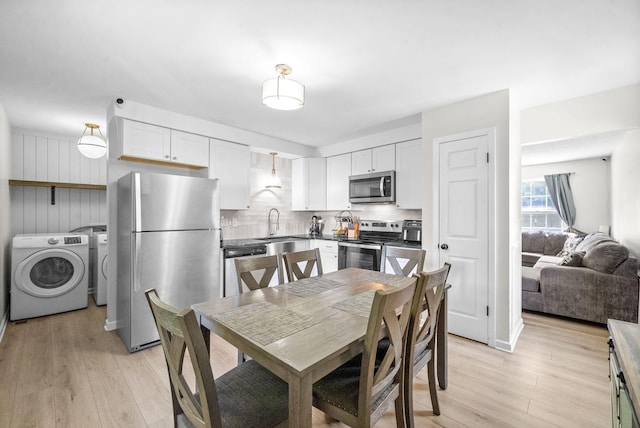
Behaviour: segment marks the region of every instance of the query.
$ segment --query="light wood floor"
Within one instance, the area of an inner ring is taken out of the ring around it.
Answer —
[[[159,346],[132,354],[127,353],[116,333],[103,331],[106,309],[91,304],[87,309],[29,320],[23,323],[10,323],[0,346],[0,427],[172,427],[169,386],[162,351]],[[419,374],[415,386],[415,414],[417,427],[605,427],[610,425],[607,341],[607,328],[525,313],[525,328],[514,353],[502,352],[474,342],[450,335],[449,342],[450,361],[449,388],[439,392],[441,416],[432,415],[425,372]],[[216,377],[236,364],[236,351],[216,336],[212,336],[212,366]],[[375,426],[388,427],[395,425],[392,410]],[[322,414],[314,409],[314,427],[328,426]]]

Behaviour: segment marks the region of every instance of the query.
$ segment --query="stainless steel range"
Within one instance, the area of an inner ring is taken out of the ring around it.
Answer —
[[[411,242],[403,240],[403,227],[408,220],[402,221],[378,220],[360,220],[359,231],[359,238],[355,240],[350,239],[338,242],[338,268],[341,269],[352,267],[379,271],[381,261],[383,257],[385,245],[390,246],[405,246],[420,247],[420,242]]]

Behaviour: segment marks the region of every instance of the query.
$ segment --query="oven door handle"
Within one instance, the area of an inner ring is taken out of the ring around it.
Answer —
[[[340,242],[339,241],[338,246],[347,247],[359,248],[377,250],[381,250],[383,245],[373,244],[351,243],[344,242]]]

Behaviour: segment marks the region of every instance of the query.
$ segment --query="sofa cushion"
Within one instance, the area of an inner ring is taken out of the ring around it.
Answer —
[[[537,253],[544,254],[544,250],[545,246],[546,238],[545,234],[542,232],[522,232],[522,252]]]
[[[585,235],[581,234],[569,233],[564,243],[561,251],[556,255],[562,257],[566,256],[569,254],[576,252],[576,248],[579,243],[584,239]]]
[[[543,254],[548,255],[552,255],[556,256],[560,252],[562,251],[564,244],[567,239],[567,235],[560,233],[550,233],[546,235],[546,239]]]
[[[534,268],[540,269],[544,267],[551,266],[558,266],[562,260],[563,259],[562,257],[552,256],[543,256],[535,263]]]
[[[522,290],[532,292],[540,292],[540,270],[535,268],[523,267],[522,270]]]
[[[531,267],[533,267],[538,260],[541,256],[539,253],[531,253],[523,252],[522,255],[522,266]]]
[[[588,253],[591,249],[602,243],[609,242],[616,242],[612,238],[605,234],[601,232],[594,232],[585,236],[583,240],[576,246],[575,251],[578,252],[584,252]]]
[[[577,267],[582,266],[583,256],[584,258],[585,253],[581,252],[574,252],[576,253],[572,253],[565,255],[559,264],[559,265],[564,266],[572,266]]]
[[[615,271],[617,267],[627,259],[629,255],[629,250],[624,246],[617,243],[610,243],[601,243],[586,253],[582,261],[582,265],[599,272],[611,274]]]

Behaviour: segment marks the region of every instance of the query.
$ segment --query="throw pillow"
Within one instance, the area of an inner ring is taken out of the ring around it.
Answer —
[[[564,243],[563,249],[556,255],[559,257],[563,257],[571,254],[576,252],[576,247],[581,243],[585,236],[580,234],[570,233]]]
[[[601,232],[593,232],[584,237],[584,238],[576,247],[575,251],[583,251],[588,253],[593,248],[602,243],[609,242],[616,242],[606,234]]]
[[[629,257],[629,250],[624,246],[617,243],[603,243],[598,245],[586,253],[581,264],[584,266],[603,273],[612,274],[620,264],[624,262]]]
[[[547,233],[545,243],[544,250],[543,254],[548,255],[555,255],[562,250],[568,236],[567,234],[563,233]]]
[[[574,252],[576,253],[571,253],[565,256],[564,257],[558,264],[562,266],[570,266],[577,267],[582,266],[583,258],[585,254],[586,253],[580,252]]]

